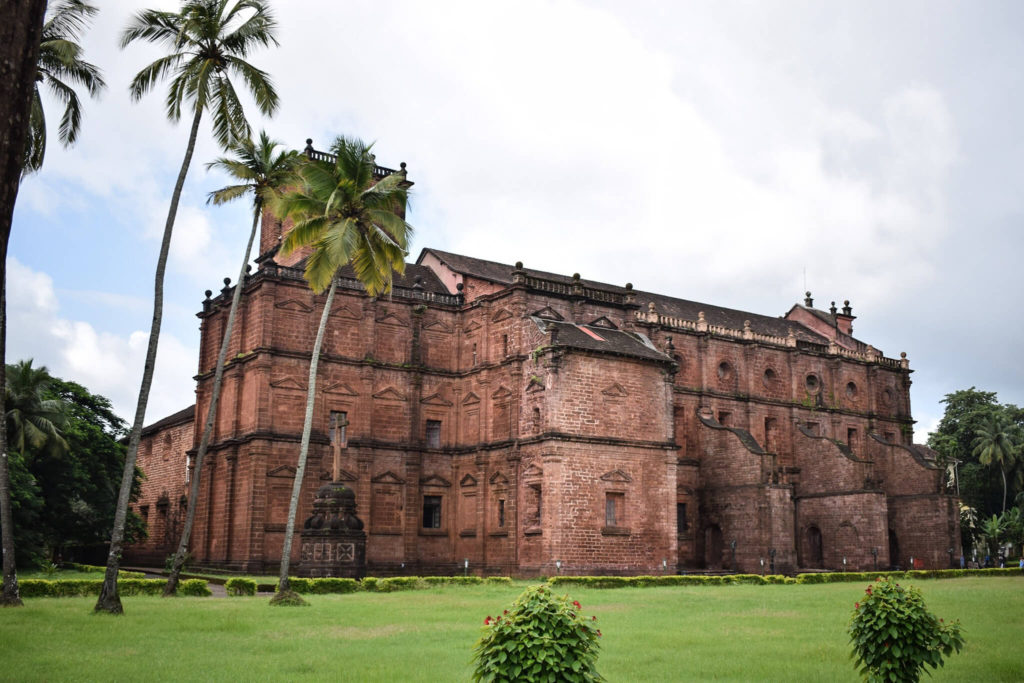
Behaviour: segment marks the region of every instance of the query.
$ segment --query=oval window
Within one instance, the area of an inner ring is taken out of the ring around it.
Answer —
[[[813,394],[818,392],[820,388],[820,381],[816,374],[808,374],[805,381],[806,388],[808,392]]]
[[[768,368],[764,371],[763,378],[763,383],[766,388],[772,388],[776,380],[777,376],[775,372],[772,368]]]
[[[851,381],[847,383],[845,392],[847,397],[851,399],[856,398],[857,394],[857,387],[855,383]]]
[[[720,381],[726,381],[730,379],[732,375],[732,367],[727,361],[723,361],[719,364],[717,373]]]

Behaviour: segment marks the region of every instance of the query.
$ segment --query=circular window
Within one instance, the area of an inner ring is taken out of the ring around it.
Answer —
[[[776,380],[777,376],[775,372],[772,368],[767,368],[764,372],[762,380],[765,387],[768,388],[772,388]]]
[[[845,391],[847,398],[852,399],[856,398],[857,394],[857,387],[855,383],[851,381],[847,383]]]
[[[719,364],[717,373],[720,381],[727,381],[731,379],[733,370],[731,365],[727,361],[723,361]]]
[[[820,389],[820,381],[817,375],[813,374],[806,375],[805,385],[808,392],[813,394],[818,392]]]

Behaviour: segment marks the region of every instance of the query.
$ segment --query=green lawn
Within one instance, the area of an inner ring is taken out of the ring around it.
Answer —
[[[126,598],[124,617],[91,614],[93,599],[34,599],[22,609],[0,610],[0,677],[4,680],[163,680],[240,680],[453,681],[469,679],[471,651],[485,616],[499,614],[527,584],[508,586],[484,585],[389,593],[358,593],[336,596],[306,595],[310,608],[270,608],[265,598]],[[638,588],[608,590],[574,589],[570,595],[583,603],[583,613],[597,615],[604,636],[598,670],[611,681],[749,680],[854,681],[857,677],[848,657],[846,623],[864,587],[859,584]],[[933,677],[937,681],[1024,681],[1024,578],[1003,577],[918,581],[930,609],[945,618],[962,620],[967,638],[966,648]]]

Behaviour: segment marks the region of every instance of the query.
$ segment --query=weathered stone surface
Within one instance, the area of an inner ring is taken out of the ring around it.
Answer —
[[[515,573],[658,573],[682,569],[723,568],[790,571],[806,567],[865,569],[919,559],[928,567],[947,566],[949,547],[959,548],[956,506],[927,450],[910,444],[909,369],[905,360],[890,360],[848,334],[850,322],[798,305],[784,318],[771,318],[426,250],[388,297],[374,300],[343,282],[335,301],[321,362],[311,448],[298,519],[313,519],[315,492],[332,477],[331,412],[347,414],[347,446],[340,450],[340,478],[352,492],[365,525],[367,571],[374,574],[464,571]],[[245,287],[208,463],[204,468],[192,551],[198,563],[250,571],[270,571],[279,561],[304,411],[309,352],[323,303],[294,271],[279,267],[267,253]],[[186,451],[200,440],[184,422],[147,431],[139,461],[147,476],[138,506],[148,506],[151,529],[160,529],[155,504],[165,490],[174,504],[184,491]],[[203,305],[196,415],[205,415],[229,292]],[[340,545],[299,537],[288,551],[300,566],[349,553]],[[136,558],[165,556],[158,534],[130,551]],[[277,243],[264,232],[265,248]]]

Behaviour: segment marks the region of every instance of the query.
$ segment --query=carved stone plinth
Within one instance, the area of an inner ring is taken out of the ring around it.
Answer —
[[[338,481],[323,485],[315,495],[312,514],[305,522],[301,534],[301,557],[294,574],[301,577],[333,577],[362,578],[365,573],[366,534],[363,530],[363,522],[355,515],[356,507],[354,491]]]

